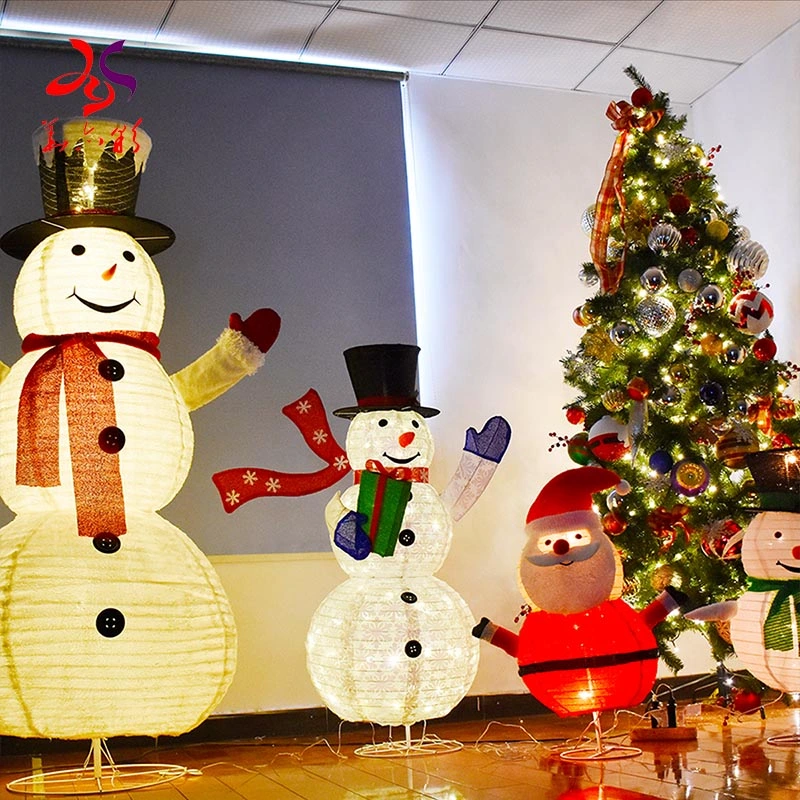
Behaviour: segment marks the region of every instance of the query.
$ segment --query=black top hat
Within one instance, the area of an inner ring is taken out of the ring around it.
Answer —
[[[141,128],[124,122],[100,119],[77,118],[44,125],[34,133],[34,149],[39,167],[40,185],[45,216],[12,229],[0,239],[0,247],[11,256],[23,260],[46,237],[66,228],[101,227],[117,229],[129,234],[151,255],[163,251],[173,243],[175,238],[173,231],[159,222],[135,216],[140,177],[151,147],[151,139]]]
[[[800,448],[789,447],[761,451],[749,454],[746,457],[748,467],[751,473],[761,506],[750,510],[800,512]]]
[[[343,352],[358,405],[337,409],[333,413],[338,416],[351,419],[360,412],[387,410],[412,410],[424,417],[430,417],[439,413],[438,409],[420,406],[417,384],[417,369],[419,349],[416,345],[394,344],[376,344],[353,347]]]

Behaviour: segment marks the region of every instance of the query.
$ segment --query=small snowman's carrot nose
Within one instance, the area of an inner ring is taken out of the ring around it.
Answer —
[[[554,542],[553,546],[553,550],[555,554],[560,556],[568,553],[570,548],[569,543],[563,539],[559,539]]]
[[[415,433],[410,431],[402,433],[398,438],[398,441],[401,447],[406,447],[411,444],[415,437]]]
[[[101,276],[103,279],[107,281],[111,279],[115,273],[117,267],[116,263],[108,269],[103,272]]]
[[[797,546],[792,549],[792,557],[795,559],[800,559],[800,546]]]

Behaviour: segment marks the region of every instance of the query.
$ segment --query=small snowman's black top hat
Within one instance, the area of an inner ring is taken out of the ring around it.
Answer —
[[[746,455],[747,464],[755,484],[755,491],[761,504],[757,507],[750,510],[800,512],[800,448],[790,447],[760,451]]]
[[[23,260],[44,238],[67,228],[92,227],[114,228],[129,234],[151,255],[163,251],[174,242],[175,236],[171,229],[159,222],[135,216],[140,177],[151,147],[151,139],[142,129],[128,123],[104,119],[76,118],[44,125],[33,135],[34,149],[39,169],[40,185],[45,216],[12,229],[0,239],[0,247],[11,256]]]
[[[352,418],[360,412],[387,410],[412,410],[424,417],[430,417],[439,413],[438,409],[421,406],[419,402],[419,392],[417,386],[417,370],[419,347],[405,344],[376,344],[353,347],[343,352],[351,381],[357,400],[357,405],[338,409],[333,412],[337,417]]]

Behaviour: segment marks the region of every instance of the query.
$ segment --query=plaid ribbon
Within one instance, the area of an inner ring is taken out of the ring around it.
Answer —
[[[622,188],[624,160],[630,143],[630,133],[635,128],[644,131],[650,130],[659,123],[663,115],[663,110],[653,110],[640,117],[635,115],[633,106],[624,101],[616,103],[612,101],[607,108],[606,115],[611,121],[614,129],[619,131],[607,164],[595,206],[595,216],[590,245],[590,254],[600,279],[601,292],[605,294],[614,294],[618,288],[624,272],[625,250],[618,262],[608,262],[607,247],[611,221],[616,205],[619,205],[620,223],[622,228],[624,219],[625,203]]]

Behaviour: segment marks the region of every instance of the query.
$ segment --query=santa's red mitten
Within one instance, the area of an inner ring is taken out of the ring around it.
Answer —
[[[279,316],[274,310],[267,308],[262,308],[255,311],[243,320],[239,313],[232,313],[229,318],[229,327],[233,330],[241,333],[264,354],[269,350],[276,340],[280,330],[281,320]]]

